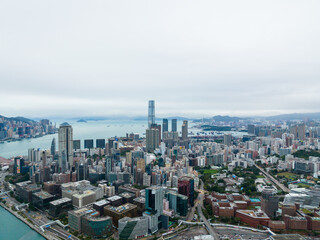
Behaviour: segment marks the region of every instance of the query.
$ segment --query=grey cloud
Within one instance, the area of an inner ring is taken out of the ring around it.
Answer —
[[[320,111],[318,106],[320,85],[319,77],[320,51],[320,34],[318,30],[320,19],[318,12],[320,5],[319,1],[241,1],[191,1],[187,0],[167,1],[83,1],[12,1],[0,2],[0,112],[7,115],[50,116],[78,115],[85,109],[89,115],[146,115],[147,99],[156,99],[157,114],[164,115],[208,116],[214,114],[226,114],[255,115],[259,113],[266,115],[293,112]]]

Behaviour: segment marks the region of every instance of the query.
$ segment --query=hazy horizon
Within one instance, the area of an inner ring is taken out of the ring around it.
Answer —
[[[71,118],[109,116],[127,116],[132,117],[147,116],[148,99],[156,100],[156,117],[177,116],[193,118],[210,117],[217,115],[225,115],[242,117],[253,116],[269,116],[291,113],[304,113],[319,112],[320,93],[320,49],[319,14],[320,2],[313,0],[306,2],[292,0],[244,1],[179,0],[175,1],[110,1],[58,0],[51,2],[39,0],[27,1],[13,0],[0,2],[0,77],[1,81],[0,94],[0,115],[9,116],[20,116],[32,118],[52,117]]]
[[[106,116],[108,115],[102,116],[72,116],[66,117],[68,116],[44,116],[40,117],[36,116],[29,116],[13,115],[11,116],[5,116],[3,117],[24,117],[29,119],[38,121],[42,119],[57,120],[61,121],[68,120],[76,121],[79,120],[95,121],[104,120],[136,120],[147,121],[149,116],[145,115],[137,115],[133,116],[121,115],[112,115]],[[313,112],[303,113],[293,112],[291,113],[278,114],[266,115],[242,115],[244,116],[238,115],[231,115],[227,114],[223,115],[220,114],[204,116],[196,116],[192,117],[181,115],[175,115],[177,116],[171,115],[165,115],[157,116],[156,114],[156,120],[161,120],[164,118],[171,119],[175,118],[182,119],[198,120],[204,118],[211,118],[216,116],[246,118],[250,118],[254,119],[273,117],[285,115],[293,115],[298,114],[296,115],[303,114],[309,115],[316,114],[320,114],[320,112]],[[0,112],[0,116],[2,115],[3,116]]]

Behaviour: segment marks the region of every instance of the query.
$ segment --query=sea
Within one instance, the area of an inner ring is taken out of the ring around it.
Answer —
[[[3,240],[45,240],[45,238],[43,237],[35,231],[33,230],[27,225],[18,219],[13,215],[2,207],[0,207],[0,239]]]
[[[140,120],[102,120],[96,121],[78,122],[74,120],[67,120],[63,121],[55,121],[57,127],[63,122],[68,122],[72,126],[73,130],[73,140],[81,140],[81,147],[83,147],[83,140],[86,139],[94,139],[106,139],[112,137],[122,137],[126,136],[126,133],[137,133],[143,136],[148,125],[146,121]],[[11,142],[5,142],[0,144],[0,157],[9,158],[16,156],[27,156],[28,152],[30,148],[50,149],[52,140],[54,137],[56,140],[56,145],[58,148],[58,134],[51,134],[38,138],[24,139],[19,141]],[[182,121],[178,121],[178,126],[181,130]]]
[[[54,122],[59,126],[63,122],[68,122],[73,128],[73,140],[81,140],[81,147],[83,147],[83,139],[106,139],[112,137],[121,137],[126,136],[126,133],[137,133],[141,136],[144,136],[148,123],[142,120],[105,120],[81,122],[73,120],[67,120],[63,121],[59,120]],[[45,239],[40,235],[31,229],[18,219],[4,209],[0,207],[0,240],[4,239],[13,240],[30,240],[28,239],[36,240]],[[30,148],[50,149],[52,140],[54,137],[56,140],[56,146],[58,146],[58,134],[54,134],[48,135],[39,138],[25,139],[20,141],[0,143],[0,157],[9,158],[17,156],[27,156]],[[201,129],[194,128],[194,124],[189,121],[189,133],[197,134]],[[180,130],[183,122],[183,121],[178,121],[177,126]],[[233,135],[238,136],[244,133],[235,132],[231,132]],[[171,125],[169,122],[169,130],[171,129]],[[157,123],[161,125],[161,122]]]

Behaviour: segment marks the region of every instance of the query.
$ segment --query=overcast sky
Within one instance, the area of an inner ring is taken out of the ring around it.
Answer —
[[[153,98],[156,102],[156,115],[160,117],[165,116],[182,116],[197,117],[225,114],[236,116],[269,115],[296,112],[320,112],[320,0],[301,1],[289,0],[246,1],[162,0],[106,1],[90,0],[18,1],[0,1],[0,115],[12,116],[43,117],[63,116],[67,117],[120,115],[139,116],[147,114],[147,101]]]

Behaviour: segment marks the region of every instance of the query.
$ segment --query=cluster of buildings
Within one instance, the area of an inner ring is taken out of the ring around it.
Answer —
[[[57,218],[66,214],[68,215],[69,228],[76,232],[97,238],[110,236],[117,228],[120,236],[134,238],[151,235],[161,229],[169,229],[169,217],[179,216],[183,217],[187,216],[189,204],[189,200],[188,196],[178,193],[178,189],[171,189],[161,186],[152,186],[143,190],[139,190],[129,185],[120,186],[116,192],[113,186],[107,187],[112,189],[110,196],[103,193],[103,184],[99,184],[99,187],[92,186],[89,181],[83,180],[81,181],[65,183],[60,185],[52,182],[45,183],[43,187],[29,181],[22,182],[15,185],[15,193],[18,198],[27,203],[32,203],[34,207],[48,212],[52,217]],[[184,191],[190,191],[185,189]]]
[[[299,203],[291,204],[293,203],[283,203],[279,208],[279,196],[277,196],[277,192],[272,188],[265,188],[260,198],[250,199],[247,195],[232,193],[234,194],[221,194],[214,192],[206,197],[205,201],[210,204],[212,204],[213,214],[217,217],[236,217],[248,225],[255,228],[262,226],[269,227],[272,231],[287,230],[303,230],[320,231],[320,225],[319,210],[314,209],[312,212],[301,208]],[[277,214],[281,216],[282,220],[272,220]]]
[[[317,176],[320,162],[318,158],[312,157],[308,160],[297,159],[291,155],[295,150],[312,149],[319,149],[320,144],[318,140],[319,128],[311,127],[298,123],[288,125],[284,123],[276,125],[248,124],[248,135],[235,137],[230,134],[223,134],[219,141],[214,137],[197,135],[190,137],[188,133],[188,121],[184,119],[180,133],[177,127],[177,119],[172,119],[169,132],[169,119],[162,119],[162,125],[155,122],[155,101],[149,101],[148,127],[144,138],[132,133],[120,138],[113,137],[108,139],[87,139],[83,141],[73,139],[73,127],[67,123],[61,124],[58,131],[57,148],[55,138],[49,150],[29,149],[27,158],[18,157],[11,163],[9,171],[15,174],[29,173],[30,180],[16,184],[16,195],[25,202],[33,203],[35,207],[45,210],[53,217],[58,218],[63,214],[67,214],[70,229],[89,236],[98,238],[108,236],[117,231],[120,239],[139,238],[156,233],[160,229],[169,229],[169,217],[186,217],[190,208],[194,206],[196,191],[199,186],[199,177],[196,169],[200,167],[223,167],[232,174],[233,169],[253,167],[257,160],[268,165],[279,163],[278,169]],[[308,215],[299,210],[302,205],[319,206],[320,196],[318,201],[309,197],[319,192],[311,189],[301,192],[293,192],[286,196],[282,208],[276,188],[267,186],[273,183],[263,181],[260,187],[261,197],[251,198],[243,194],[239,194],[239,186],[244,182],[243,178],[232,177],[227,179],[227,173],[220,173],[217,179],[224,178],[226,194],[214,192],[206,197],[205,201],[212,206],[213,213],[218,217],[237,217],[252,227],[265,226],[275,229],[297,229],[305,225],[307,230],[317,230],[318,212],[314,211]],[[282,216],[282,221],[273,221],[273,217]],[[295,224],[299,219],[307,224]],[[273,155],[285,156],[283,160]]]
[[[43,119],[38,122],[20,117],[12,118],[8,118],[1,116],[0,117],[0,141],[15,140],[26,138],[39,137],[48,134],[52,134],[56,132],[56,127],[47,119]]]

